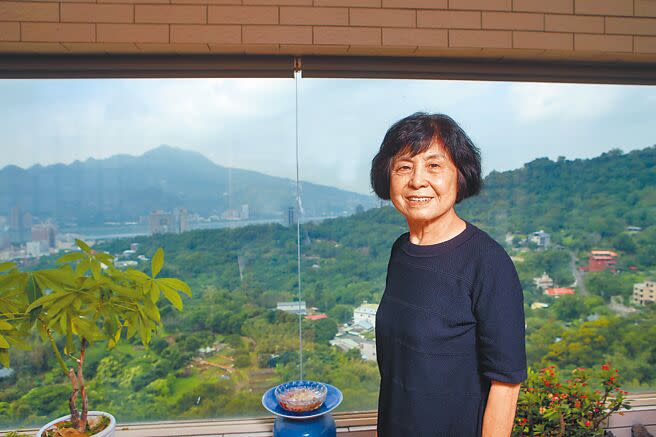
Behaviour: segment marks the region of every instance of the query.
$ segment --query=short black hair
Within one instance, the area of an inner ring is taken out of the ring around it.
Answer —
[[[450,117],[444,114],[431,114],[423,112],[417,112],[396,122],[389,128],[384,137],[379,151],[373,159],[370,174],[371,185],[375,194],[381,199],[390,200],[390,170],[392,161],[397,154],[409,150],[410,155],[414,156],[425,151],[437,140],[441,142],[458,170],[457,193],[456,203],[479,193],[482,187],[480,151],[460,126]]]

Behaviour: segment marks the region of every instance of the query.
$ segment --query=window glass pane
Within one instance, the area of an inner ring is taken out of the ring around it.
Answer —
[[[303,338],[303,377],[336,385],[345,395],[340,411],[376,409],[379,379],[375,351],[375,311],[383,295],[392,242],[409,227],[392,203],[374,197],[369,183],[371,162],[389,126],[416,111],[443,112],[454,118],[481,150],[485,184],[482,193],[455,206],[458,214],[494,237],[512,257],[524,290],[529,365],[536,368],[553,363],[564,369],[613,362],[623,375],[625,390],[640,391],[655,387],[656,364],[649,330],[656,320],[653,282],[656,278],[656,180],[656,151],[651,128],[656,110],[654,87],[449,81],[301,79],[298,84],[300,209],[297,205],[295,80],[236,79],[118,80],[6,80],[0,81],[0,262],[16,262],[22,271],[52,267],[61,255],[78,250],[74,239],[84,239],[95,251],[113,254],[117,268],[150,271],[156,248],[163,247],[166,261],[160,276],[183,279],[191,286],[193,297],[184,297],[181,313],[163,296],[158,303],[164,325],[154,336],[147,350],[135,336],[108,352],[106,341],[93,344],[86,355],[85,373],[91,409],[110,411],[121,422],[269,415],[261,406],[262,392],[282,382],[299,378],[298,312],[301,307]],[[0,368],[0,429],[40,425],[67,412],[68,383],[49,345],[34,332],[29,351],[11,349],[11,368]],[[299,220],[302,304],[298,303],[297,224]],[[66,338],[54,336],[61,349]]]

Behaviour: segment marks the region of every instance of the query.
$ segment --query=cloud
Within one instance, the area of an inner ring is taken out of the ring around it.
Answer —
[[[622,95],[622,90],[619,86],[574,84],[528,83],[519,83],[510,85],[509,97],[516,116],[522,122],[533,122],[560,119],[587,120],[600,118],[613,110]]]

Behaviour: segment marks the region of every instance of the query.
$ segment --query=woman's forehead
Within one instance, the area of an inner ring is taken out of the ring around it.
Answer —
[[[408,145],[400,150],[394,157],[395,160],[409,159],[415,156],[420,155],[425,159],[430,159],[434,158],[448,160],[450,159],[445,147],[441,143],[437,141],[433,141],[427,149],[421,152],[417,153],[412,153],[412,149],[410,145]]]

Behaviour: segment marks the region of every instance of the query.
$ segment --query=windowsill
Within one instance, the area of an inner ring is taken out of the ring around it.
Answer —
[[[181,421],[162,421],[146,423],[119,424],[116,429],[116,437],[203,437],[236,437],[240,436],[259,437],[271,436],[274,418],[270,416],[255,418],[225,419],[216,419]],[[614,433],[615,437],[631,437],[631,425],[639,423],[645,425],[652,434],[656,433],[656,393],[643,393],[629,396],[633,408],[629,410],[621,410],[625,415],[613,414],[610,418],[608,429]],[[377,414],[376,410],[353,412],[337,412],[333,414],[337,427],[337,433],[344,437],[375,437]],[[37,429],[27,429],[20,432],[32,435],[36,433]],[[0,432],[0,437],[5,436],[5,432]]]

